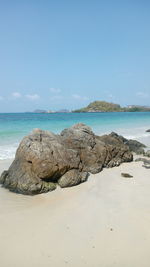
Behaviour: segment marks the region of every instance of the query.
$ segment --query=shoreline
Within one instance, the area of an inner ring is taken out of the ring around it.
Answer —
[[[14,157],[17,147],[20,142],[24,136],[28,135],[34,128],[39,128],[53,132],[58,135],[62,130],[71,126],[79,122],[83,123],[90,126],[95,134],[99,135],[108,134],[112,132],[112,131],[124,136],[128,139],[132,139],[141,140],[142,138],[149,139],[150,134],[145,132],[149,127],[150,117],[148,113],[142,113],[136,112],[129,114],[125,113],[105,113],[101,114],[91,113],[84,113],[76,114],[78,113],[62,114],[55,114],[55,119],[52,114],[49,118],[49,114],[44,116],[39,114],[29,114],[23,113],[19,114],[5,114],[0,116],[0,159],[4,159]],[[150,140],[148,140],[147,143],[150,143]],[[15,127],[13,126],[15,122]]]
[[[145,127],[135,128],[135,127],[127,129],[119,128],[112,132],[115,132],[120,135],[128,139],[131,139],[136,140],[146,145],[147,146],[146,150],[150,149],[150,133],[148,133],[147,134],[146,129],[150,128],[147,126],[143,126]],[[21,141],[26,135],[25,135],[17,141],[15,140],[16,141],[11,143],[13,144],[0,144],[0,153],[1,151],[0,158],[0,162],[4,160],[5,161],[13,159],[15,155],[15,153]],[[100,135],[110,134],[112,131],[108,131],[96,133],[98,132],[94,131],[96,135],[102,136]],[[135,137],[135,132],[138,133],[140,132],[140,134],[136,134],[136,136]]]
[[[57,187],[54,191],[33,196],[18,194],[11,192],[7,189],[0,187],[0,219],[1,223],[0,238],[0,262],[3,267],[44,267],[64,267],[68,266],[73,267],[96,267],[103,266],[110,267],[114,266],[119,267],[149,267],[150,261],[149,249],[150,245],[150,232],[149,228],[150,216],[150,168],[143,168],[143,162],[134,162],[122,163],[119,167],[105,168],[98,174],[90,174],[87,181],[76,186],[65,188]],[[0,175],[3,170],[7,170],[14,159],[0,160]],[[120,173],[129,173],[134,178],[123,178]],[[140,155],[134,155],[134,159],[144,157]]]

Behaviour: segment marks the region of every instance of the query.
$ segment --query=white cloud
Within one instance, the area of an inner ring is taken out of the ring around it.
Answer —
[[[23,96],[18,92],[13,92],[12,94],[13,98],[18,99],[16,98],[21,98]]]
[[[4,98],[4,97],[0,96],[0,101],[5,99]]]
[[[141,98],[148,98],[149,96],[150,95],[144,92],[137,92],[137,94],[136,95]]]
[[[81,96],[77,94],[73,94],[72,96],[74,99],[84,101],[89,100],[89,98],[85,96]]]
[[[27,94],[26,97],[27,98],[30,100],[35,101],[33,100],[37,100],[41,97],[37,94],[34,94],[30,95],[32,94]]]
[[[53,95],[55,96],[51,96],[50,99],[51,100],[58,100],[63,99],[63,96],[59,95]]]
[[[57,88],[50,88],[50,92],[53,93],[60,93],[61,91],[61,89]]]

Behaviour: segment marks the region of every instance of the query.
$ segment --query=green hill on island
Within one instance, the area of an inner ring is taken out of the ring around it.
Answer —
[[[150,107],[132,105],[127,107],[122,107],[118,104],[111,103],[104,101],[95,101],[91,103],[86,107],[76,110],[72,111],[77,113],[84,112],[135,112],[150,111]]]

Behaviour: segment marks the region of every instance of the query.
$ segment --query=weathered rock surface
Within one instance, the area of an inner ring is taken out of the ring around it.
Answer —
[[[111,142],[111,141],[107,143],[106,140],[101,139],[101,137],[94,135],[90,127],[80,123],[81,124],[77,124],[70,128],[66,129],[61,133],[65,147],[69,148],[73,148],[77,150],[80,156],[81,163],[80,165],[83,171],[85,171],[93,173],[97,173],[101,171],[103,167],[110,167],[119,166],[121,162],[125,162],[132,161],[133,157],[129,150],[129,148],[121,141],[118,142],[117,138],[114,137],[114,143]],[[112,137],[108,136],[108,140],[112,139],[110,138]]]
[[[80,171],[76,169],[72,169],[67,172],[58,180],[58,184],[63,188],[64,187],[68,187],[76,185],[81,183],[87,180],[88,176],[88,173],[86,172],[80,172]]]
[[[62,187],[74,186],[87,180],[88,176],[88,172],[94,173],[98,173],[105,167],[112,167],[120,165],[123,162],[128,162],[133,160],[132,154],[129,148],[125,143],[128,140],[114,133],[100,137],[95,135],[92,131],[91,128],[83,124],[76,124],[70,128],[63,130],[60,135],[56,135],[50,132],[37,129],[23,139],[18,148],[16,154],[15,159],[10,167],[8,171],[3,172],[0,178],[0,182],[4,187],[8,188],[12,191],[25,194],[34,194],[46,192],[54,190],[58,184]]]
[[[129,140],[126,142],[124,143],[129,147],[130,151],[132,151],[136,153],[137,154],[144,154],[144,148],[145,148],[147,147],[143,144],[135,140]]]
[[[118,146],[119,144],[122,145],[122,143],[128,147],[130,151],[135,152],[137,154],[144,154],[144,148],[146,148],[146,146],[140,142],[135,140],[129,140],[113,132],[111,134],[107,135],[100,136],[99,139],[106,143],[107,144],[116,145]]]

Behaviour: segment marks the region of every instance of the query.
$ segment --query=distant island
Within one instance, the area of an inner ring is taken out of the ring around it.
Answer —
[[[130,105],[126,107],[122,107],[118,104],[113,103],[104,101],[95,101],[93,102],[92,102],[86,107],[79,109],[71,111],[67,109],[63,109],[55,111],[51,110],[49,110],[37,109],[31,112],[25,112],[28,113],[44,113],[42,114],[49,113],[88,113],[105,112],[150,112],[150,106],[131,105]]]
[[[150,107],[143,106],[137,105],[131,105],[127,107],[122,107],[118,104],[111,103],[104,101],[95,101],[91,103],[86,107],[72,111],[72,112],[79,113],[86,112],[90,113],[95,112],[144,112],[146,111],[150,112]]]

